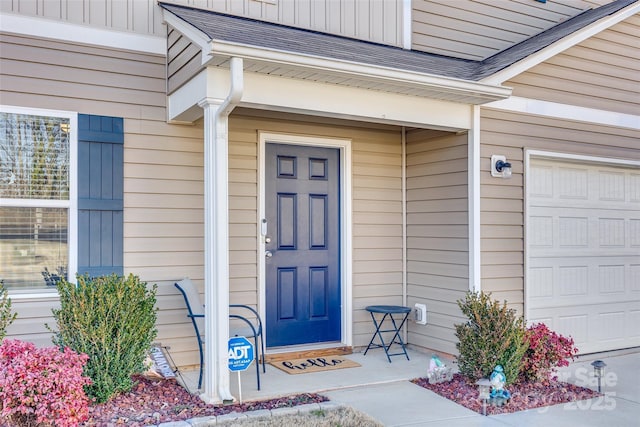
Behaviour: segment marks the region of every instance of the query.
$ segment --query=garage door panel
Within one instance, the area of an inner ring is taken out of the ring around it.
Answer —
[[[638,212],[619,211],[614,217],[611,212],[601,216],[574,215],[569,212],[556,213],[547,208],[547,215],[531,214],[528,221],[528,246],[532,256],[546,253],[550,249],[589,249],[600,255],[606,255],[612,251],[626,250],[629,255],[640,253],[640,220],[631,218]]]
[[[635,264],[630,265],[629,273],[630,279],[630,289],[634,292],[638,294],[638,299],[640,299],[640,264]]]
[[[631,347],[640,346],[640,335],[637,330],[638,321],[640,321],[640,311],[634,302],[624,303],[604,303],[588,304],[581,306],[552,307],[536,310],[535,317],[530,316],[528,324],[543,322],[553,330],[565,336],[571,336],[574,340],[576,346],[581,354]]]
[[[640,174],[637,168],[590,163],[578,164],[551,160],[533,159],[529,169],[526,248],[527,254],[526,290],[527,322],[544,322],[556,331],[573,337],[581,353],[595,352],[640,345],[640,235]]]

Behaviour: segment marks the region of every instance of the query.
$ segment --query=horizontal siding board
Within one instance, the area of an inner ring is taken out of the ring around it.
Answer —
[[[371,236],[392,237],[396,237],[402,233],[402,229],[401,224],[364,224],[360,223],[353,226],[353,233],[356,235],[367,235]]]
[[[407,234],[411,236],[431,237],[448,238],[459,238],[464,239],[468,238],[468,227],[461,225],[445,225],[439,224],[437,225],[413,225],[407,226]]]
[[[435,249],[435,250],[408,248],[407,251],[407,255],[410,260],[418,260],[427,259],[431,262],[438,262],[463,265],[468,262],[468,253],[465,251],[444,251]]]
[[[146,90],[161,93],[165,90],[164,82],[162,78],[144,75],[136,75],[116,73],[111,71],[95,70],[84,68],[70,68],[64,64],[58,65],[39,63],[31,63],[28,68],[24,66],[24,61],[20,59],[13,59],[3,55],[0,61],[0,67],[3,71],[3,75],[18,75],[27,78],[46,80],[50,80],[52,76],[64,76],[65,80],[87,84],[94,84],[98,82],[103,86],[124,88],[132,90]]]
[[[144,90],[138,90],[104,86],[97,84],[79,84],[75,82],[49,79],[36,79],[14,75],[3,75],[2,84],[1,88],[24,87],[28,87],[30,92],[55,97],[65,97],[82,99],[86,99],[88,94],[98,99],[116,103],[133,104],[143,104],[153,106],[159,106],[164,107],[166,95],[162,92],[152,92]]]
[[[123,79],[131,75],[136,82],[145,79],[164,79],[163,56],[157,57],[141,54],[135,56],[121,57],[112,53],[117,51],[105,49],[88,52],[83,52],[75,45],[58,43],[50,46],[39,46],[35,43],[31,43],[31,38],[29,43],[8,43],[13,39],[9,36],[0,33],[0,39],[3,43],[3,58],[23,62],[31,62],[34,58],[38,58],[36,63],[49,64],[55,69],[68,68],[72,74],[79,70],[111,73]],[[91,54],[91,61],[86,61],[86,57]]]
[[[467,197],[467,188],[464,186],[450,186],[448,187],[438,187],[425,189],[419,188],[407,190],[407,198],[414,201],[433,200],[454,199],[458,199]]]
[[[204,202],[204,198],[202,195],[178,194],[163,194],[131,193],[125,193],[124,198],[125,207],[150,208],[177,208],[182,207],[190,209],[201,208]]]
[[[433,275],[464,278],[468,278],[468,266],[463,264],[450,264],[438,262],[411,261],[409,264],[413,273],[420,274],[429,274]]]
[[[354,287],[360,286],[379,285],[392,285],[397,286],[399,276],[397,272],[364,272],[354,275],[352,283]]]
[[[429,288],[429,291],[436,288],[442,288],[466,291],[469,289],[468,282],[468,278],[461,278],[449,276],[443,276],[431,274],[417,273],[410,271],[408,274],[408,283],[419,284],[422,286]]]
[[[455,212],[466,211],[468,203],[465,199],[445,199],[443,200],[439,200],[417,201],[407,202],[407,212],[410,213],[422,212],[426,213],[437,212]]]
[[[358,229],[365,229],[370,230],[383,224],[383,226],[388,225],[400,226],[402,223],[402,218],[398,219],[392,212],[381,213],[377,212],[355,212],[352,216],[358,225],[362,225],[363,227]],[[382,236],[381,232],[376,231],[366,235],[372,236]]]
[[[449,212],[447,213],[438,212],[434,213],[423,213],[407,214],[407,222],[413,224],[468,224],[468,216],[467,212]]]
[[[428,189],[438,187],[446,187],[458,185],[467,185],[467,172],[451,172],[447,174],[428,175],[428,169],[424,175],[407,178],[407,189],[422,188],[426,188]]]
[[[126,254],[126,260],[130,256],[128,255],[137,252],[151,252],[168,250],[173,251],[186,251],[193,250],[197,248],[204,249],[204,240],[202,236],[194,237],[176,236],[178,237],[163,237],[153,236],[135,237],[127,236],[124,243],[124,250]]]
[[[162,165],[126,162],[124,166],[124,174],[125,178],[152,178],[164,179],[168,176],[176,176],[183,180],[194,181],[203,178],[203,167],[200,165]]]

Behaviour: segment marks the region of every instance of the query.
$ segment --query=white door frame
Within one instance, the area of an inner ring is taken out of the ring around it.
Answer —
[[[338,149],[340,158],[340,200],[341,210],[340,214],[341,232],[340,240],[341,298],[341,344],[345,346],[352,346],[352,231],[351,139],[278,133],[259,131],[258,164],[258,199],[257,234],[258,248],[257,255],[259,298],[259,311],[262,318],[266,320],[266,302],[265,247],[264,234],[262,222],[266,215],[265,200],[265,148],[267,142],[280,144],[301,145]],[[327,347],[322,344],[316,345],[312,344],[307,346],[295,346],[300,350]],[[265,327],[262,333],[266,333]]]

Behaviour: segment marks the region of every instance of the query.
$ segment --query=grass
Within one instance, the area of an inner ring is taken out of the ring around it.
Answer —
[[[349,407],[340,407],[340,408],[329,410],[315,410],[304,414],[284,415],[237,420],[219,423],[217,425],[228,427],[298,427],[302,426],[309,427],[382,427],[383,425],[368,416]]]

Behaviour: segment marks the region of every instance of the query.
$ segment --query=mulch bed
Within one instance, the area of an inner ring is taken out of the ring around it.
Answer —
[[[581,400],[588,399],[599,396],[596,391],[566,383],[553,380],[547,384],[537,383],[523,383],[510,385],[506,388],[512,395],[510,401],[502,406],[487,405],[486,411],[487,415],[509,413]],[[482,414],[482,403],[478,398],[478,387],[460,374],[454,374],[452,381],[434,384],[429,384],[428,378],[419,378],[412,380],[412,382],[467,408]]]
[[[316,394],[301,394],[268,400],[221,406],[205,404],[198,396],[190,394],[174,380],[156,380],[138,376],[134,377],[137,383],[130,392],[116,396],[107,403],[90,406],[90,419],[83,425],[94,427],[109,427],[122,425],[129,427],[147,426],[164,422],[186,420],[191,418],[221,415],[232,412],[242,412],[261,409],[272,409],[328,401],[326,397]]]

